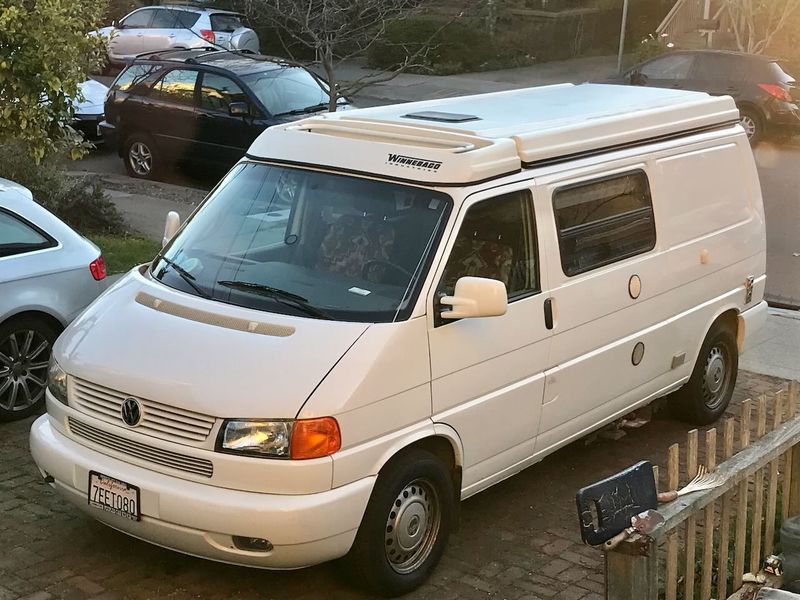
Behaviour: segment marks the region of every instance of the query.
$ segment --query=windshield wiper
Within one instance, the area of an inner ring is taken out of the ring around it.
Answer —
[[[320,104],[313,105],[300,109],[296,109],[274,115],[277,116],[294,115],[311,113],[320,111],[329,107],[329,103],[318,103]]]
[[[163,256],[159,259],[164,262],[169,266],[171,266],[176,273],[191,287],[201,296],[208,299],[213,297],[193,282],[197,279],[192,274],[172,260]],[[156,277],[160,280],[167,268],[161,268],[161,277]]]
[[[217,284],[237,290],[250,292],[256,294],[265,296],[292,306],[299,309],[307,315],[322,319],[332,320],[332,316],[320,309],[316,308],[309,304],[307,299],[299,295],[277,288],[253,282],[226,280],[219,280]]]

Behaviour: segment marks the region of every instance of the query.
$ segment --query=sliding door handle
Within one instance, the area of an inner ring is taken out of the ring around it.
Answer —
[[[545,326],[548,330],[552,330],[554,326],[553,305],[553,298],[547,298],[544,302],[544,318]]]

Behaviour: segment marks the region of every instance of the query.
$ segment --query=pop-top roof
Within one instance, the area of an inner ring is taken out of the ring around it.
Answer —
[[[503,92],[331,113],[268,129],[252,145],[248,154],[253,157],[295,164],[318,165],[351,172],[359,172],[422,183],[445,185],[474,183],[553,161],[628,145],[683,135],[736,122],[740,116],[731,97],[713,97],[703,93],[651,88],[588,84],[564,84]]]

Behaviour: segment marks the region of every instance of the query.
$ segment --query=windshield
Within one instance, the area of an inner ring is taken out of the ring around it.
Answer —
[[[360,322],[389,322],[408,318],[452,204],[447,194],[421,188],[245,161],[233,169],[153,265],[150,274],[167,285],[195,295],[250,308],[307,317]]]
[[[329,95],[306,70],[298,67],[284,67],[261,72],[242,75],[241,77],[263,104],[271,115],[278,115],[296,111],[315,109],[320,110],[327,108],[329,101]],[[347,102],[342,98],[338,102]]]

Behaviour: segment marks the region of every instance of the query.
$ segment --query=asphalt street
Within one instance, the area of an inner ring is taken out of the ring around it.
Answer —
[[[800,146],[788,144],[777,144],[765,142],[756,147],[756,157],[759,169],[765,208],[767,227],[767,269],[768,275],[766,291],[767,299],[773,305],[791,308],[800,308],[800,169]]]

